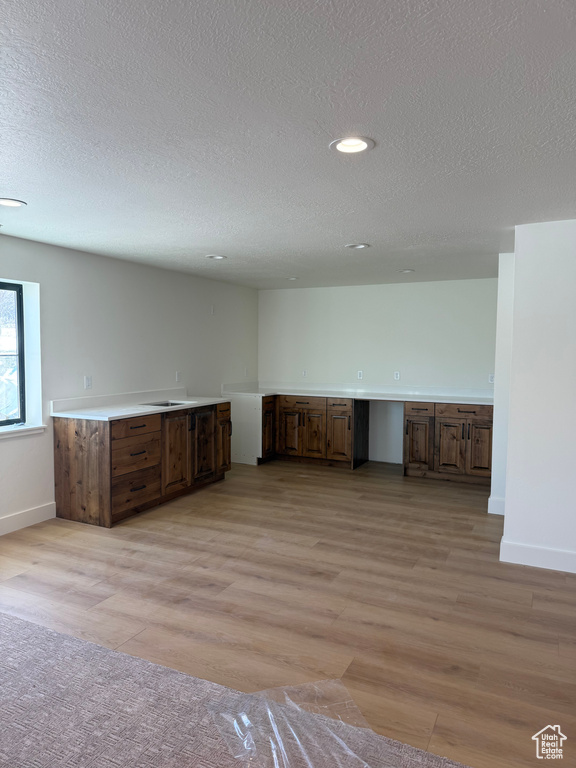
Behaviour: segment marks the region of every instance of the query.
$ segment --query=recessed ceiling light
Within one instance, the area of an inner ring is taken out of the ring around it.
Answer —
[[[366,137],[346,137],[348,138],[343,138],[332,141],[329,145],[332,148],[340,152],[347,153],[357,153],[371,149],[375,146],[375,142],[371,139]]]
[[[20,200],[8,198],[0,198],[0,205],[7,207],[18,207],[25,206],[28,204],[25,202]]]
[[[298,280],[298,277],[288,277],[287,280],[294,281]]]
[[[206,258],[214,260],[223,260],[227,258],[226,256],[215,254],[210,254],[206,255]]]
[[[370,247],[370,244],[366,243],[352,243],[350,244],[346,244],[345,246],[346,248],[355,249],[365,249]]]
[[[402,269],[398,272],[403,274],[412,273],[416,271],[413,269]]]

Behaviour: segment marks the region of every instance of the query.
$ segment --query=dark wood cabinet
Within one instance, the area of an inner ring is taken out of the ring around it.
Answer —
[[[310,397],[278,396],[279,428],[277,451],[280,455],[288,455],[312,458],[326,458],[326,398]]]
[[[164,414],[162,420],[162,495],[186,488],[191,485],[193,476],[192,465],[192,456],[190,436],[190,415],[188,411],[178,411]]]
[[[230,466],[230,438],[231,432],[230,403],[215,405],[110,421],[95,421],[84,419],[54,418],[56,513],[58,517],[108,527],[123,519],[201,486],[222,479]]]
[[[225,472],[231,469],[231,440],[232,432],[231,411],[229,403],[217,405],[216,414],[217,423],[216,428],[216,472]]]
[[[261,457],[260,461],[267,461],[273,458],[276,452],[276,396],[266,396],[262,398],[262,442]]]
[[[493,407],[481,405],[435,404],[436,422],[436,471],[461,475],[468,479],[475,478],[479,480],[491,477]]]
[[[276,452],[279,457],[315,460],[336,465],[356,467],[368,460],[368,434],[369,402],[343,398],[310,397],[278,395],[277,400],[277,431]]]
[[[434,458],[433,419],[426,417],[413,417],[405,420],[404,461],[407,467],[423,470],[433,470]]]
[[[440,472],[447,472],[457,474],[465,474],[466,470],[466,420],[443,417],[437,417],[435,425],[435,469]]]
[[[405,468],[421,471],[428,471],[433,469],[434,465],[434,404],[410,402],[404,404],[404,464]]]
[[[326,458],[326,408],[323,409],[316,408],[310,409],[306,409],[302,411],[302,428],[301,435],[302,439],[301,448],[301,455],[305,457],[314,458]]]
[[[326,455],[328,459],[335,460],[352,461],[353,409],[353,401],[348,399],[341,399],[327,398],[327,402]]]
[[[483,421],[480,420],[468,422],[467,434],[466,473],[471,476],[486,477],[491,477],[492,451],[493,425],[491,421]]]
[[[209,477],[215,473],[216,463],[216,435],[215,431],[216,425],[214,405],[203,409],[197,409],[191,415],[191,424],[193,463],[193,477],[195,482]]]
[[[301,440],[300,436],[302,416],[302,411],[286,406],[279,407],[279,427],[278,434],[277,453],[281,455],[292,455],[296,456],[301,455]]]
[[[493,406],[445,403],[428,404],[424,403],[405,403],[404,456],[404,471],[406,475],[422,476],[466,482],[487,482],[491,475]]]

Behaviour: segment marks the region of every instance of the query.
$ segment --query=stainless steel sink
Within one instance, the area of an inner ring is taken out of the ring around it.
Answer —
[[[170,400],[166,401],[147,403],[141,405],[150,406],[165,407],[182,406],[189,405],[192,401],[175,401]]]

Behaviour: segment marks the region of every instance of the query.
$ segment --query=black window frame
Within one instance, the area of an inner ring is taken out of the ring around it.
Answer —
[[[0,290],[8,290],[13,291],[16,295],[16,310],[18,334],[17,339],[18,375],[20,414],[19,418],[0,420],[0,427],[18,424],[26,423],[26,397],[25,374],[24,321],[24,313],[23,290],[22,284],[0,281]]]

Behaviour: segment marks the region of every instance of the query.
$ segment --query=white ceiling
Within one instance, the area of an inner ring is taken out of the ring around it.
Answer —
[[[97,0],[26,0],[4,5],[2,25],[2,78],[0,84],[0,195],[28,200],[27,209],[0,209],[3,233],[263,288],[380,283],[413,280],[439,280],[496,276],[497,251],[512,249],[514,224],[576,217],[576,3],[572,0]],[[357,134],[373,137],[378,146],[364,155],[346,156],[327,148],[332,139]],[[350,251],[344,243],[371,242],[367,251]],[[227,255],[227,262],[206,260],[208,252]],[[399,275],[400,268],[415,268],[413,275]]]

